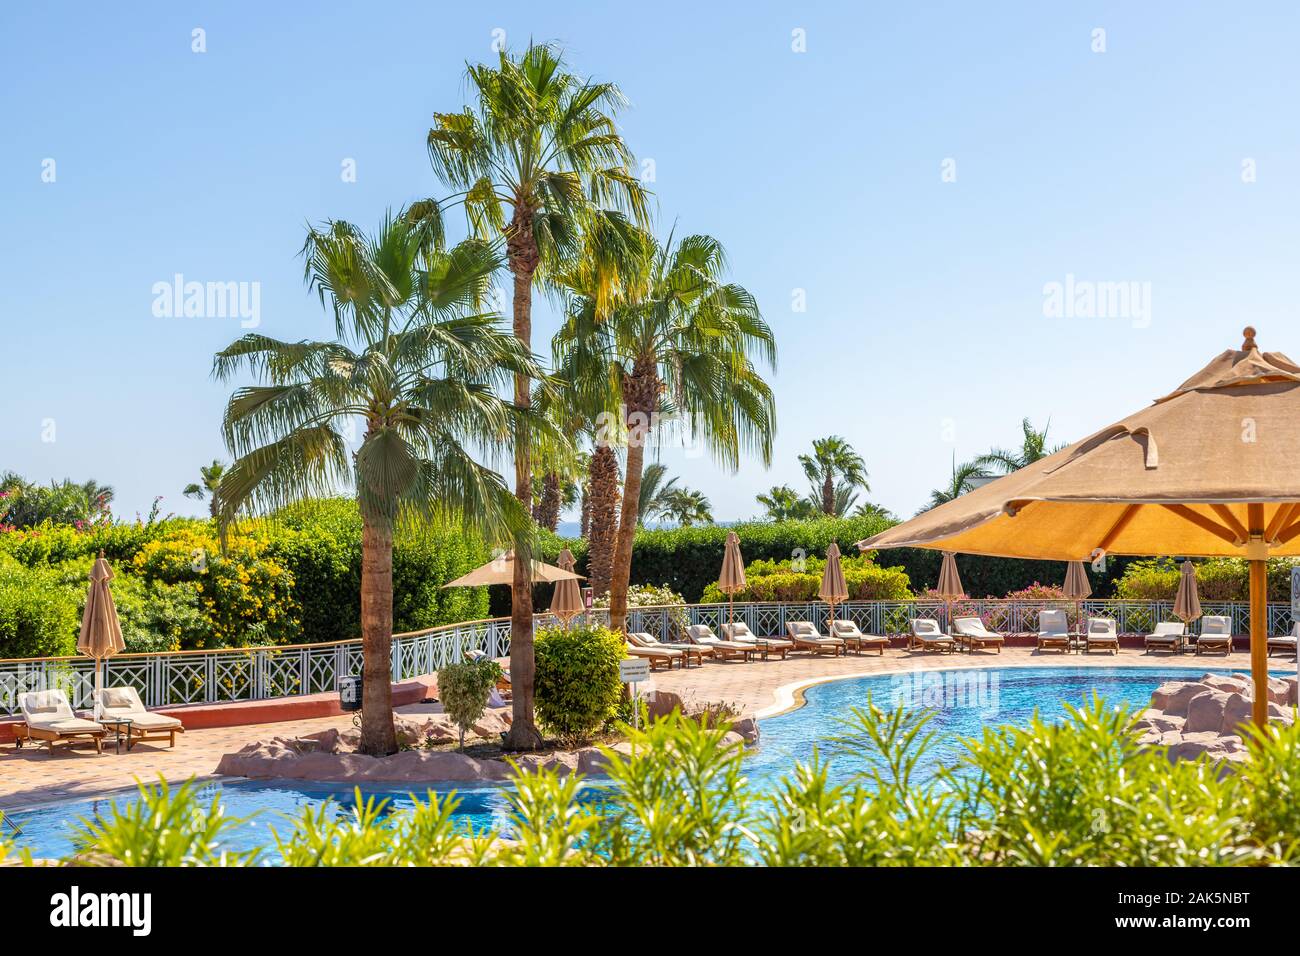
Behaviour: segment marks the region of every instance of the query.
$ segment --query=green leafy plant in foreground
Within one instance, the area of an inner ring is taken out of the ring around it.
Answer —
[[[1300,727],[1276,728],[1246,736],[1252,758],[1225,774],[1207,760],[1170,762],[1163,750],[1136,746],[1131,714],[1095,699],[1054,725],[1035,717],[1026,727],[989,727],[980,738],[965,741],[959,766],[921,773],[936,739],[928,714],[868,706],[853,710],[821,755],[797,765],[770,793],[748,788],[742,750],[725,742],[726,730],[672,714],[640,730],[624,727],[627,745],[605,750],[611,787],[592,797],[578,776],[543,771],[515,774],[506,840],[487,830],[470,832],[455,817],[459,797],[429,793],[410,809],[393,810],[383,801],[361,796],[347,815],[331,804],[309,808],[272,833],[272,847],[237,854],[225,849],[232,821],[216,800],[205,807],[196,786],[142,788],[140,802],[83,824],[78,840],[82,863],[111,858],[130,865],[238,865],[276,858],[292,866],[375,865],[482,865],[673,866],[1012,865],[1205,866],[1294,863],[1300,829]],[[850,772],[843,783],[832,783],[829,770],[843,760]]]

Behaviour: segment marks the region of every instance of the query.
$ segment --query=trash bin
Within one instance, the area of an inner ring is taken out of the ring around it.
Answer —
[[[339,678],[339,699],[342,712],[354,712],[362,709],[363,693],[363,680],[361,675],[350,675]]]

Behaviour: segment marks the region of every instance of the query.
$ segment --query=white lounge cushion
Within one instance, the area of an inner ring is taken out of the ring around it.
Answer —
[[[29,718],[27,721],[28,727],[34,730],[38,730],[64,734],[95,732],[101,732],[105,729],[93,721],[75,717],[42,720]]]
[[[19,695],[19,705],[25,719],[30,726],[35,722],[48,722],[63,719],[74,719],[75,715],[65,692],[59,689],[42,691],[26,692]]]

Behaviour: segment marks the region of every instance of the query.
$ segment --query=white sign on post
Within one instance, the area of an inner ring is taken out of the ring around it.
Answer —
[[[1300,620],[1300,566],[1293,566],[1291,569],[1290,581],[1291,597],[1291,612],[1293,620]]]
[[[639,685],[641,681],[648,680],[650,676],[650,661],[644,658],[626,658],[620,662],[620,678],[622,683],[632,685],[632,690],[634,709],[634,727],[639,728],[639,714],[640,708]]]

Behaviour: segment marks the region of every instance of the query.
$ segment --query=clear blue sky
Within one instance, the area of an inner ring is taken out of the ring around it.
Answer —
[[[679,452],[662,453],[670,468],[709,495],[722,521],[756,514],[755,494],[778,482],[806,487],[794,458],[818,435],[841,433],[866,457],[875,501],[908,516],[959,459],[1017,439],[1020,418],[1048,419],[1056,439],[1077,439],[1169,390],[1255,323],[1262,347],[1300,354],[1295,275],[1300,245],[1298,16],[1292,4],[1090,3],[729,4],[403,3],[225,3],[4,3],[0,11],[0,213],[5,238],[0,270],[4,371],[0,402],[0,465],[37,479],[93,477],[116,486],[120,515],[146,511],[155,494],[179,514],[203,509],[179,495],[201,463],[224,455],[217,428],[227,390],[210,379],[211,354],[241,333],[237,319],[155,318],[152,286],[181,272],[188,280],[260,282],[261,331],[287,339],[325,336],[330,327],[295,258],[307,222],[334,216],[373,225],[387,208],[442,192],[422,146],[431,113],[461,107],[464,61],[488,58],[495,28],[517,46],[531,37],[561,41],[576,69],[619,82],[633,104],[622,123],[634,151],[655,161],[661,228],[710,232],[729,247],[735,278],[755,292],[779,339],[778,434],[771,470],[752,460],[735,477]],[[1150,283],[1147,317],[1046,317],[1044,285],[1076,281]],[[543,307],[535,344],[544,350],[555,323]],[[190,52],[193,28],[206,30],[207,53]],[[341,181],[344,159],[356,159],[357,183]],[[806,53],[791,51],[794,29],[806,30]],[[807,311],[792,310],[793,289],[806,289]],[[42,182],[43,160],[55,159],[56,182]],[[1105,29],[1105,53],[1093,52],[1095,28]],[[955,159],[956,181],[943,182],[944,160]],[[1243,182],[1243,161],[1253,161],[1256,182]]]

